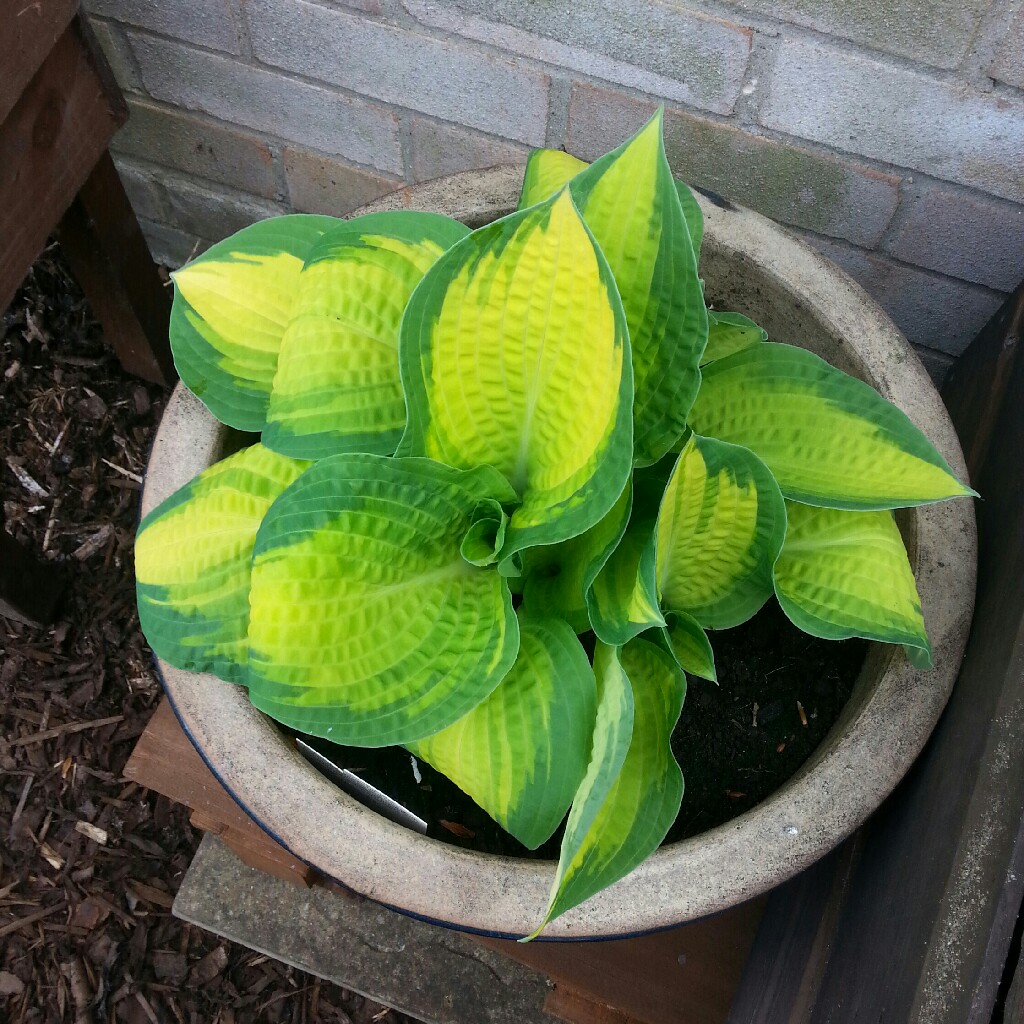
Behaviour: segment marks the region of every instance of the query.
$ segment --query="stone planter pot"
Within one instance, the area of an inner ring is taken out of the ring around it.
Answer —
[[[873,644],[847,706],[827,738],[796,776],[751,811],[703,834],[662,848],[631,875],[549,925],[546,936],[563,939],[620,936],[671,926],[719,911],[773,888],[831,850],[872,812],[905,774],[932,730],[954,684],[968,632],[974,597],[976,554],[974,511],[971,502],[962,500],[900,512],[899,520],[916,574],[937,668],[925,674],[912,669],[898,647]],[[210,676],[188,673],[160,663],[165,687],[190,737],[231,794],[277,841],[322,872],[377,901],[430,920],[481,932],[517,936],[531,932],[543,915],[555,865],[464,851],[420,836],[378,816],[335,788],[290,748],[274,726],[249,704],[245,690]],[[957,439],[936,390],[903,336],[859,287],[827,260],[763,217],[746,210],[702,200],[707,225],[701,264],[709,295],[723,307],[748,313],[764,326],[772,339],[802,345],[873,385],[910,415],[962,477],[966,473]],[[151,455],[143,497],[144,513],[222,455],[231,435],[179,384],[166,410]],[[513,209],[519,193],[521,167],[461,174],[397,192],[358,212],[407,207],[451,214],[476,227]]]

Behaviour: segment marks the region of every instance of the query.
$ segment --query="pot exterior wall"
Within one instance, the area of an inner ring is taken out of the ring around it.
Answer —
[[[895,646],[873,645],[850,702],[829,736],[798,775],[746,814],[699,836],[662,848],[629,876],[552,923],[544,934],[552,939],[614,936],[661,928],[714,913],[775,887],[833,848],[879,805],[916,758],[946,703],[958,671],[973,608],[976,557],[974,515],[971,502],[959,501],[905,510],[899,518],[916,574],[937,668],[918,673]],[[188,733],[231,793],[275,837],[299,857],[368,897],[426,918],[481,932],[519,936],[533,930],[545,907],[555,865],[468,852],[420,837],[363,808],[316,773],[248,702],[243,688],[160,664],[165,686]],[[774,340],[805,345],[846,371],[863,378],[901,408],[929,436],[962,479],[967,475],[955,433],[922,365],[894,325],[851,279],[811,249],[756,213],[702,199],[706,228],[701,266],[709,296],[762,322]],[[234,438],[180,385],[172,397],[155,443],[143,496],[144,514],[221,455]],[[511,167],[458,175],[392,194],[358,212],[407,207],[450,214],[476,226],[508,212],[516,203],[523,169]]]

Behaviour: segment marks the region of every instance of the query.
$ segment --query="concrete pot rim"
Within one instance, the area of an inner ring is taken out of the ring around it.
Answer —
[[[858,688],[839,722],[802,770],[768,798],[738,818],[698,836],[664,847],[626,878],[549,925],[545,938],[574,939],[622,936],[669,927],[719,911],[773,888],[826,854],[873,812],[910,767],[940,716],[958,672],[973,609],[976,556],[974,512],[971,502],[959,501],[907,510],[900,519],[915,568],[937,667],[930,673],[916,672],[898,649],[873,645]],[[298,857],[351,889],[409,914],[470,931],[509,936],[528,934],[542,917],[555,865],[469,852],[419,836],[378,816],[336,789],[290,747],[272,723],[250,705],[244,689],[209,676],[184,672],[160,662],[158,666],[176,713],[196,747],[232,796],[269,834]],[[906,340],[865,293],[821,255],[757,213],[701,198],[706,223],[705,246],[741,257],[751,274],[768,276],[852,343],[848,361],[923,429],[963,479],[967,476],[956,435],[934,387]],[[143,494],[143,515],[220,456],[228,433],[180,384],[168,404],[153,446]],[[356,213],[407,207],[448,213],[475,226],[514,208],[521,180],[521,166],[464,173],[398,191]]]

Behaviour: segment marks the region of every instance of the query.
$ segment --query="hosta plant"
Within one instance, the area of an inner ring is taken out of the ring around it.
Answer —
[[[567,821],[545,923],[625,875],[659,846],[679,809],[684,783],[669,746],[689,675],[716,680],[709,632],[747,621],[773,594],[794,624],[820,638],[864,637],[902,646],[915,665],[927,668],[931,656],[913,575],[891,510],[971,494],[921,432],[873,389],[736,313],[708,312],[698,271],[703,218],[688,187],[673,180],[663,149],[660,113],[627,142],[589,166],[561,152],[538,150],[529,159],[518,210],[475,231],[440,215],[398,211],[352,219],[288,215],[258,223],[212,248],[176,273],[171,341],[182,380],[222,422],[261,438],[202,473],[143,519],[136,546],[139,618],[155,652],[169,663],[245,686],[253,705],[295,730],[354,746],[402,745],[446,774],[524,845],[535,849]]]

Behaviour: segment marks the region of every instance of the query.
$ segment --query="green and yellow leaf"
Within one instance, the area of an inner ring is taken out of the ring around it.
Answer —
[[[670,737],[680,712],[685,692],[685,678],[668,654],[643,639],[636,639],[620,650],[599,645],[594,661],[598,680],[598,719],[591,762],[569,814],[558,867],[544,924],[625,876],[658,848],[679,812],[683,789],[683,777],[670,749]]]
[[[649,508],[639,501],[635,501],[626,532],[599,573],[587,595],[589,615],[593,630],[601,641],[612,646],[621,646],[646,629],[666,625],[659,604],[656,575],[655,533],[657,506]]]
[[[525,571],[524,606],[536,614],[561,618],[568,622],[578,634],[592,629],[588,608],[588,595],[595,580],[621,539],[627,523],[632,503],[632,488],[628,483],[616,503],[601,521],[579,536],[555,545],[532,548],[524,554],[526,565]]]
[[[976,493],[956,479],[948,464],[907,416],[868,385],[840,371],[810,352],[786,344],[756,344],[704,368],[704,381],[690,417],[694,431],[750,448],[768,466],[786,497],[806,504],[853,510],[873,510],[924,504]]]
[[[155,653],[173,666],[196,672],[210,672],[229,681],[243,682],[247,671],[250,565],[257,530],[271,504],[309,465],[281,456],[257,444],[210,467],[150,512],[140,524],[135,549],[137,600],[141,627]]]
[[[518,627],[506,582],[493,567],[477,567],[463,558],[462,545],[483,503],[506,503],[515,497],[502,476],[488,466],[464,472],[424,459],[399,460],[373,455],[338,455],[316,463],[273,504],[258,533],[253,553],[248,684],[252,703],[285,725],[341,743],[370,746],[410,743],[451,725],[489,695],[514,663],[519,645]]]
[[[664,150],[662,138],[662,115],[660,110],[638,134],[575,177],[570,185],[574,200],[606,256],[621,295],[629,331],[634,373],[634,452],[637,465],[649,465],[665,454],[683,433],[689,408],[700,386],[699,362],[707,340],[707,318],[694,247]]]
[[[546,200],[559,191],[577,174],[588,166],[586,162],[560,150],[539,148],[532,151],[528,159],[520,198],[517,209],[521,210]]]
[[[264,425],[281,342],[294,310],[300,272],[308,255],[324,233],[340,223],[336,218],[307,215],[289,215],[260,221],[220,242],[172,274],[175,290],[169,329],[172,352],[181,380],[220,421],[241,430],[259,432]]]
[[[694,251],[695,258],[699,261],[704,232],[703,214],[699,204],[691,189],[681,180],[675,178],[674,183],[680,202],[684,218]]]
[[[391,211],[358,217],[325,233],[311,251],[298,278],[295,308],[282,340],[262,442],[274,450],[297,457],[317,459],[348,451],[392,455],[405,428],[406,414],[398,363],[399,324],[409,298],[422,277],[444,251],[469,233],[458,221],[435,214],[406,211]]]
[[[789,527],[786,540],[774,569],[775,589],[782,609],[796,626],[811,635],[832,639],[858,637],[905,645],[913,650],[914,664],[931,668],[931,652],[915,582],[899,530],[891,512],[885,510],[862,512],[829,509],[788,502]]]
[[[586,772],[596,717],[596,682],[587,655],[570,626],[562,620],[534,617],[519,611],[520,645],[517,661],[495,690],[477,707],[439,733],[409,745],[409,749],[453,781],[504,828],[530,849],[535,849],[553,834],[565,815]]]
[[[667,624],[664,634],[669,649],[679,665],[685,672],[713,682],[717,681],[713,650],[706,633],[697,620],[684,612],[670,612],[666,617]]]
[[[461,469],[490,464],[502,472],[521,498],[506,533],[503,560],[531,546],[556,543],[581,534],[603,518],[621,494],[630,470],[632,383],[626,325],[611,273],[566,191],[556,197],[479,229],[451,248],[425,276],[411,298],[401,326],[400,357],[409,421],[398,453],[428,457]]]
[[[579,173],[589,167],[588,163],[561,150],[539,148],[532,151],[528,159],[523,186],[517,209],[524,209],[548,198],[567,184]],[[691,189],[679,179],[674,179],[684,218],[689,232],[695,255],[699,259],[704,229],[702,212],[698,202]]]
[[[715,360],[721,359],[758,343],[766,341],[768,337],[767,332],[753,321],[741,314],[729,312],[713,312],[709,310],[709,326],[708,343],[701,361],[702,366]]]
[[[786,513],[783,499],[768,469],[748,449],[694,433],[683,448],[664,494],[657,524],[657,584],[663,609],[690,614],[703,628],[725,628],[737,625],[754,615],[773,592],[772,568],[782,546],[786,528]]]
[[[684,432],[688,411],[700,385],[699,361],[707,340],[708,319],[697,269],[696,250],[678,190],[667,161],[662,138],[662,114],[660,110],[635,136],[568,180],[566,176],[577,164],[550,150],[535,151],[528,166],[522,202],[537,199],[552,182],[568,181],[573,199],[611,267],[625,312],[631,346],[634,382],[634,448],[636,465],[649,465],[665,454]],[[686,209],[692,222],[701,215],[694,200]]]

